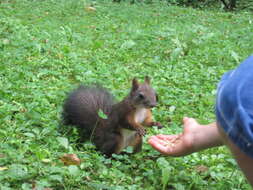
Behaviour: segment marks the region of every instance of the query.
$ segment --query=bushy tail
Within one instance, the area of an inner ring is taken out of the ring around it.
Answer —
[[[63,118],[64,124],[68,125],[72,125],[76,126],[82,130],[85,130],[89,135],[92,131],[98,121],[98,112],[100,108],[107,116],[110,112],[114,103],[114,99],[112,95],[105,89],[96,85],[92,86],[81,86],[70,94],[65,101],[63,109]]]

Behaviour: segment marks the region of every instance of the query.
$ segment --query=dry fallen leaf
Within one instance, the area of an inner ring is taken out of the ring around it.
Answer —
[[[93,12],[96,11],[96,8],[91,6],[89,6],[84,9],[89,12]]]
[[[84,179],[90,181],[91,181],[91,178],[89,176],[85,176]]]
[[[80,165],[81,161],[77,156],[76,154],[64,154],[60,159],[64,164],[65,165]]]
[[[5,40],[4,38],[2,42],[4,42],[2,43],[6,45],[10,43],[10,40],[5,38]]]
[[[32,190],[38,190],[37,185],[36,187],[36,182],[33,181],[32,184]],[[45,188],[42,190],[54,190],[51,188]]]
[[[8,169],[8,167],[0,167],[0,171],[3,171]]]
[[[195,167],[195,170],[200,173],[204,173],[204,172],[208,171],[208,167],[207,167],[203,165],[199,165]]]
[[[46,163],[50,163],[52,161],[49,159],[42,159],[42,162]]]

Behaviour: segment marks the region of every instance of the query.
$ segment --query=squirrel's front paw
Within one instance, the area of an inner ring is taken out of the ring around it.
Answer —
[[[139,128],[138,130],[137,128],[137,133],[141,136],[145,136],[146,134],[146,130],[143,128]]]
[[[159,122],[154,122],[154,125],[152,126],[157,126],[159,130],[160,129],[164,127],[160,122]]]
[[[164,128],[164,126],[159,122],[158,121],[156,126],[158,127],[158,129]]]

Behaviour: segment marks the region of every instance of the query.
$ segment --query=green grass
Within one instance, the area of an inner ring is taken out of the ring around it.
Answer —
[[[219,189],[247,190],[251,189],[226,148],[216,148],[196,153],[186,157],[176,158],[163,157],[145,142],[142,153],[128,156],[118,156],[113,159],[106,159],[89,143],[85,143],[81,148],[77,148],[75,142],[77,134],[67,135],[59,132],[60,114],[66,93],[81,83],[100,83],[111,90],[119,100],[128,93],[132,77],[143,79],[145,75],[151,75],[153,85],[160,96],[160,104],[154,111],[155,118],[166,126],[163,130],[149,129],[147,136],[159,133],[169,134],[181,132],[181,120],[184,115],[198,118],[198,122],[207,123],[215,120],[214,110],[215,92],[217,83],[224,72],[235,67],[253,52],[253,15],[247,12],[227,13],[214,10],[205,11],[166,5],[162,2],[150,4],[139,4],[129,5],[128,1],[119,4],[103,1],[94,2],[96,11],[90,12],[85,9],[90,3],[85,1],[49,0],[40,1],[23,0],[1,0],[0,6],[0,146],[0,190],[17,189],[28,190],[35,186],[39,189],[49,187],[53,189],[78,189],[159,190],[164,186],[168,189],[186,190]],[[65,153],[76,153],[82,160],[81,166],[64,166],[58,159]],[[209,169],[205,172],[199,173],[195,168],[202,164]]]

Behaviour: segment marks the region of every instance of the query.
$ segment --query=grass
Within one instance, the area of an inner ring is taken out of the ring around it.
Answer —
[[[46,0],[42,1],[22,0],[1,0],[0,5],[0,105],[0,190],[19,189],[25,190],[32,189],[105,189],[130,190],[145,189],[149,190],[172,189],[182,190],[219,189],[247,190],[251,189],[226,148],[215,148],[179,158],[170,158],[162,156],[145,143],[141,153],[133,155],[120,155],[112,159],[107,159],[94,149],[93,145],[87,142],[80,148],[76,147],[77,134],[67,135],[59,132],[60,114],[66,93],[81,83],[89,83],[98,82],[110,89],[119,100],[126,95],[130,87],[130,82],[133,77],[143,79],[146,74],[152,76],[152,82],[161,99],[159,106],[154,111],[155,118],[166,126],[163,130],[149,129],[148,135],[160,133],[168,134],[181,132],[181,120],[184,115],[198,118],[198,122],[207,123],[215,120],[213,108],[217,83],[224,72],[235,67],[253,52],[252,14],[245,12],[229,13],[216,10],[198,10],[167,5],[162,2],[129,5],[129,2],[117,3],[102,1],[90,2],[82,0],[71,1],[63,0]],[[81,166],[64,166],[59,159],[64,153],[76,153],[82,160]],[[206,172],[198,172],[198,166],[208,167]],[[92,3],[96,10],[92,11],[86,8]]]

